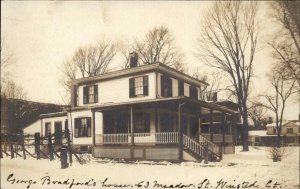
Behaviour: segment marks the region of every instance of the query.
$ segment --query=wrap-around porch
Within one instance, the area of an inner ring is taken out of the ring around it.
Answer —
[[[171,101],[154,102],[143,104],[138,104],[97,109],[94,109],[94,117],[101,116],[103,121],[100,123],[95,122],[95,146],[116,145],[147,145],[151,146],[160,145],[175,145],[181,142],[187,144],[195,141],[200,144],[204,144],[211,143],[211,145],[220,146],[233,143],[232,130],[233,111],[231,112],[227,110],[223,111],[219,106],[209,106],[208,103],[197,101]]]

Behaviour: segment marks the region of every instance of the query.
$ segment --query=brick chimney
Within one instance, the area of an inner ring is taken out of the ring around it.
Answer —
[[[130,63],[130,68],[137,67],[138,65],[138,54],[136,52],[132,52],[128,55],[130,56],[130,61],[129,59]]]

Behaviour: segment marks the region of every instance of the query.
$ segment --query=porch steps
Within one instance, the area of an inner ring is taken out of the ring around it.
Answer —
[[[183,154],[183,159],[186,160],[191,161],[202,162],[203,158],[204,157],[202,157],[198,154],[194,152],[186,147],[184,147],[184,153],[185,153],[187,154]]]

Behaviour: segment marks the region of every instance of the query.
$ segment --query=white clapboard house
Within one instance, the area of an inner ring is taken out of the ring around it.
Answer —
[[[72,82],[71,107],[65,112],[61,112],[41,115],[38,121],[24,129],[24,133],[31,133],[40,132],[41,136],[62,131],[68,127],[72,134],[72,145],[74,150],[91,151],[94,157],[101,157],[127,159],[172,160],[190,159],[195,160],[203,158],[205,148],[207,144],[210,156],[218,156],[220,152],[227,153],[234,153],[234,145],[232,132],[236,123],[240,121],[237,111],[213,102],[207,102],[199,100],[200,91],[208,84],[160,63],[138,66],[135,58],[131,58],[130,68],[106,73],[96,76],[77,79]]]

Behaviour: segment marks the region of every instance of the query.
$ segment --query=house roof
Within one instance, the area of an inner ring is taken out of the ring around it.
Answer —
[[[267,135],[267,131],[265,130],[253,130],[249,131],[249,136],[269,136],[271,135]]]
[[[117,107],[123,107],[133,105],[142,104],[146,104],[160,102],[177,101],[181,101],[190,103],[194,103],[199,105],[204,108],[208,108],[226,113],[231,114],[238,114],[238,112],[228,108],[227,107],[212,103],[202,101],[193,99],[188,97],[180,96],[176,97],[172,97],[156,99],[146,100],[135,101],[118,103],[107,103],[90,107],[93,110],[103,110],[112,108]],[[76,110],[76,108],[73,109]]]
[[[282,123],[283,128],[285,126],[289,126],[287,125],[291,126],[290,125],[300,126],[300,122],[298,121],[290,121]],[[276,123],[270,123],[272,124],[267,124],[266,127],[276,127]]]
[[[67,116],[67,112],[66,111],[64,112],[59,112],[44,114],[40,114],[39,118],[45,118],[58,117]]]
[[[96,76],[88,77],[77,79],[72,81],[72,84],[76,85],[88,83],[97,81],[113,79],[114,78],[132,75],[141,73],[145,73],[153,71],[157,71],[163,73],[168,74],[175,78],[179,78],[184,80],[189,83],[196,85],[201,85],[205,86],[209,85],[208,83],[195,78],[188,75],[172,68],[164,64],[160,63],[156,63],[152,64],[144,65],[126,69],[109,72]]]

